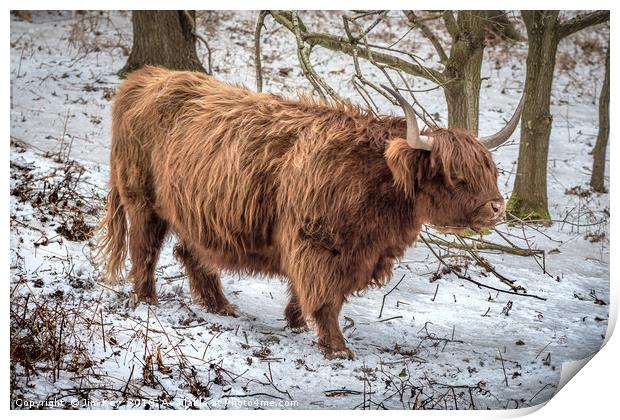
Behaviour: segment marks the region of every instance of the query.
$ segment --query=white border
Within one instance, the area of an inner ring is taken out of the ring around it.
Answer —
[[[381,412],[382,416],[402,417],[415,415],[424,417],[509,418],[532,413],[531,418],[546,418],[551,416],[565,419],[578,418],[610,418],[610,413],[616,413],[617,385],[620,375],[618,356],[620,352],[620,342],[617,337],[611,336],[617,319],[618,305],[618,281],[613,279],[618,273],[618,246],[614,244],[618,234],[616,219],[618,215],[618,199],[612,194],[610,198],[611,208],[611,291],[610,318],[606,345],[587,365],[584,369],[540,410],[541,406],[528,409],[509,411],[426,412],[413,414],[403,411]],[[234,0],[214,4],[204,1],[189,1],[175,2],[154,0],[147,2],[132,2],[112,0],[101,2],[67,1],[48,2],[24,0],[7,2],[4,17],[7,23],[3,38],[5,47],[9,45],[10,33],[9,9],[101,9],[154,8],[169,9],[173,4],[175,8],[202,9],[212,6],[224,6],[228,10],[272,8],[293,9],[399,9],[413,6],[410,2],[398,1],[369,1],[365,0],[330,2],[320,0],[311,2],[291,1],[273,1],[253,2]],[[8,198],[9,194],[9,147],[10,123],[6,113],[9,109],[10,70],[9,53],[3,55],[4,81],[1,87],[4,112],[3,127],[5,145],[2,151],[2,161],[5,177],[2,185],[3,199],[0,204],[4,222],[2,248],[5,279],[9,278],[8,256],[9,248]],[[518,2],[510,1],[501,3],[504,9],[610,9],[615,17],[615,2],[594,0],[583,2],[569,0],[560,2],[523,0]],[[298,410],[293,413],[282,411],[271,411],[255,412],[250,415],[264,418],[320,416],[361,417],[377,414],[341,411],[335,412]],[[9,359],[9,317],[7,305],[1,327],[6,341],[2,347],[3,361],[2,365],[3,393],[5,410],[10,411],[8,398]],[[461,9],[465,6],[462,1],[418,1],[414,4],[417,9]],[[619,123],[617,119],[611,118],[610,162],[618,161],[619,146],[614,138]],[[465,4],[470,8],[492,9],[498,7],[497,2],[477,1]],[[84,412],[74,414],[64,411],[45,412],[46,417],[78,415],[83,416]],[[248,412],[230,412],[218,412],[216,416],[249,416]],[[110,411],[88,412],[89,416],[100,417],[117,415]],[[11,416],[38,416],[38,412],[11,411]],[[612,168],[610,173],[612,193],[618,178],[617,172]],[[563,377],[567,376],[579,363],[563,367]],[[208,416],[216,413],[190,412],[183,416]],[[616,95],[612,88],[611,115],[617,115],[614,110]],[[141,416],[142,412],[122,412],[124,416]],[[612,73],[617,67],[617,60],[612,53]],[[161,412],[157,416],[171,416],[177,413]],[[613,38],[617,38],[617,32],[614,27],[611,31]]]

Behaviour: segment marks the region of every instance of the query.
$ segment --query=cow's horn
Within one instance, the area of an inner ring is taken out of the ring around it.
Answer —
[[[519,122],[523,108],[525,95],[524,93],[513,115],[506,125],[498,132],[492,135],[485,137],[481,137],[479,140],[489,149],[495,148],[502,144],[508,140],[515,130]]]
[[[429,151],[432,150],[433,142],[433,138],[428,136],[420,135],[415,112],[413,108],[399,93],[384,85],[381,85],[384,89],[394,96],[394,97],[403,109],[406,117],[407,131],[407,143],[414,149],[420,149]]]

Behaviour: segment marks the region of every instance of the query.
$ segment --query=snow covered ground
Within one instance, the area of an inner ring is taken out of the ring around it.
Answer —
[[[33,23],[11,19],[11,326],[12,340],[11,395],[13,408],[56,399],[97,408],[380,408],[521,408],[545,402],[555,393],[563,362],[582,359],[599,350],[607,328],[609,293],[609,195],[586,192],[598,122],[598,95],[603,77],[604,50],[595,46],[608,36],[608,28],[590,29],[560,43],[552,103],[554,118],[549,157],[549,202],[554,224],[546,228],[501,225],[497,230],[517,246],[545,250],[545,259],[494,252],[480,252],[499,272],[541,299],[495,292],[441,271],[443,267],[423,243],[410,249],[394,271],[392,281],[385,287],[351,298],[342,311],[341,324],[356,361],[327,361],[319,353],[314,332],[294,334],[285,328],[286,286],[279,280],[224,274],[222,280],[229,299],[240,308],[240,318],[216,317],[190,301],[187,279],[171,254],[173,238],[169,238],[157,271],[160,303],[155,307],[132,303],[130,284],[111,289],[102,284],[91,231],[101,216],[107,183],[111,98],[132,39],[129,13],[109,12],[74,16],[72,12],[34,12]],[[199,29],[210,41],[215,76],[224,80],[255,86],[253,47],[255,12],[199,13]],[[481,135],[496,131],[513,111],[522,91],[527,44],[499,44],[485,51],[480,121]],[[309,88],[298,67],[292,35],[268,19],[263,36],[264,90],[292,94]],[[362,101],[351,85],[352,59],[317,48],[313,55],[317,70],[343,96]],[[454,249],[446,259],[477,281],[508,291],[508,286],[472,260],[469,254]],[[515,142],[494,153],[501,171],[500,187],[508,198],[514,178],[518,146]],[[439,89],[417,94],[418,100],[445,124],[446,107]],[[433,48],[414,30],[399,45],[434,63]],[[395,40],[406,30],[400,13],[392,12],[381,36]],[[330,13],[316,12],[315,16],[334,31],[341,22]],[[383,80],[372,66],[364,65],[367,78]],[[497,232],[483,239],[508,245]],[[416,89],[431,88],[430,82],[415,79]],[[380,99],[383,112],[400,112]],[[206,63],[206,50],[199,50]]]

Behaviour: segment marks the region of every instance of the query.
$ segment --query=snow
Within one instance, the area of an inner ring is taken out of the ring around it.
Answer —
[[[187,280],[172,255],[173,237],[162,252],[157,273],[160,303],[155,308],[133,302],[129,283],[112,289],[101,282],[101,271],[93,257],[95,240],[72,241],[55,232],[62,223],[61,215],[44,215],[45,209],[11,195],[11,309],[15,312],[41,304],[63,309],[73,330],[66,337],[65,351],[55,371],[41,361],[30,374],[22,364],[12,364],[11,393],[13,408],[21,408],[25,402],[57,398],[91,404],[89,408],[188,408],[358,408],[518,408],[543,403],[554,395],[563,363],[588,357],[600,348],[607,328],[609,293],[609,196],[605,194],[577,195],[564,193],[568,188],[587,186],[598,121],[598,95],[603,77],[604,53],[596,50],[576,64],[567,60],[588,42],[606,40],[608,28],[593,28],[562,42],[558,53],[569,64],[557,67],[552,99],[553,126],[549,156],[549,204],[554,224],[547,228],[502,225],[498,228],[519,246],[545,250],[544,273],[538,259],[502,253],[481,253],[500,273],[544,300],[482,289],[451,274],[432,277],[442,267],[422,242],[409,250],[396,267],[390,284],[349,299],[340,316],[345,336],[357,358],[353,361],[326,361],[319,352],[314,331],[295,334],[285,328],[286,286],[279,279],[259,278],[223,273],[222,283],[229,299],[241,309],[238,319],[213,315],[191,302]],[[128,12],[105,12],[84,16],[66,12],[35,12],[31,23],[11,18],[11,188],[27,186],[38,190],[62,183],[67,157],[84,166],[84,175],[74,184],[77,191],[102,207],[107,184],[111,96],[131,42],[131,24]],[[255,88],[253,33],[257,12],[199,13],[199,29],[210,39],[215,76]],[[523,84],[526,44],[497,44],[486,49],[480,112],[481,136],[496,131],[517,105]],[[310,89],[298,68],[293,36],[268,18],[263,35],[264,90],[293,94]],[[348,57],[317,48],[312,54],[316,69],[341,95],[362,102],[350,83],[353,61]],[[493,153],[501,171],[500,188],[507,198],[513,183],[518,151],[517,140]],[[445,124],[446,108],[440,89],[417,93],[416,98]],[[399,46],[412,49],[431,64],[435,61],[432,47],[414,30]],[[473,263],[466,270],[475,280],[507,291],[508,287]],[[380,36],[395,40],[405,25],[399,13],[389,13],[389,27]],[[330,32],[337,33],[340,22],[331,12],[315,12]],[[83,44],[69,42],[78,20],[87,28]],[[163,363],[145,370],[145,355],[156,355],[159,349]],[[362,61],[366,77],[382,81],[380,72]],[[83,215],[87,224],[95,227],[101,213]],[[399,113],[384,100],[377,101],[383,112]],[[432,83],[415,78],[416,89],[432,88]],[[484,239],[506,244],[495,232]],[[206,51],[201,45],[199,53],[206,63]],[[462,254],[455,262],[467,262]]]

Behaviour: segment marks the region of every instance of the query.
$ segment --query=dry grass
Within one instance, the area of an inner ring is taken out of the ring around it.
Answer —
[[[71,241],[83,241],[91,238],[100,213],[103,209],[104,201],[104,194],[100,188],[89,183],[85,176],[85,167],[75,161],[66,158],[62,146],[57,154],[49,154],[58,165],[43,172],[28,164],[15,161],[11,161],[11,195],[16,197],[19,203],[29,204],[34,210],[34,216],[43,224],[54,224],[56,233],[61,236]],[[41,244],[45,244],[52,238],[42,237]],[[12,225],[20,223],[13,215],[11,221]]]
[[[130,52],[131,38],[131,34],[125,34],[120,29],[116,27],[110,16],[110,11],[75,11],[72,25],[69,33],[68,42],[70,46],[76,48],[79,55],[84,55],[103,51],[110,52],[117,48],[121,50],[124,56],[128,56]]]
[[[44,376],[51,382],[56,382],[64,371],[73,375],[98,377],[102,373],[95,370],[95,363],[89,351],[85,336],[94,336],[99,325],[91,318],[87,318],[87,314],[80,305],[72,307],[67,305],[64,299],[64,293],[59,292],[47,297],[34,294],[29,288],[26,279],[22,278],[11,291],[10,322],[11,392],[12,397],[19,393],[24,386],[29,387],[32,376]]]

